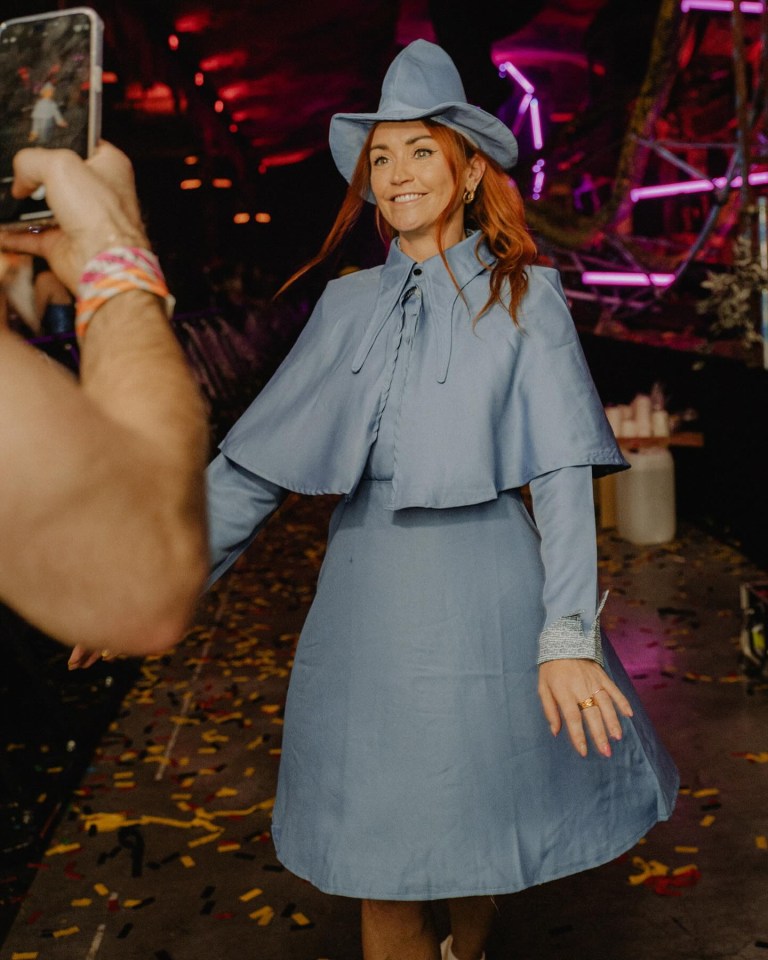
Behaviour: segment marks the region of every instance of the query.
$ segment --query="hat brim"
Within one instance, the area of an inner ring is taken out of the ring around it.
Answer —
[[[517,141],[507,126],[495,116],[473,105],[460,102],[447,102],[431,107],[427,112],[404,108],[374,113],[339,113],[332,117],[329,136],[329,143],[332,155],[337,167],[346,180],[350,181],[366,139],[372,127],[382,122],[398,122],[431,119],[455,130],[499,164],[505,170],[511,169],[517,161],[518,154]]]

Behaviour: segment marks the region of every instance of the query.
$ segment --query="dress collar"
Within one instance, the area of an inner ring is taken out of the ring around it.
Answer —
[[[450,361],[452,338],[452,310],[461,290],[473,279],[488,268],[493,259],[481,238],[479,231],[474,231],[463,240],[444,251],[459,290],[438,254],[419,264],[402,252],[397,239],[392,241],[386,261],[382,268],[373,316],[367,325],[351,369],[355,374],[361,369],[382,329],[407,289],[417,284],[424,289],[429,318],[434,321],[436,349],[436,372],[438,382],[445,382]]]

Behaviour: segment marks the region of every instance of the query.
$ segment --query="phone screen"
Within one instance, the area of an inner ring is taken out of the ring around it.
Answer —
[[[8,21],[0,26],[0,222],[36,223],[51,215],[43,198],[16,201],[10,196],[10,186],[13,179],[13,157],[23,147],[69,148],[86,158],[94,142],[93,87],[101,78],[94,70],[97,45],[93,33],[99,22],[89,10],[71,10],[52,15]]]

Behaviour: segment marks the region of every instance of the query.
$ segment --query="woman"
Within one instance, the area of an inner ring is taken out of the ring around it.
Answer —
[[[338,244],[368,198],[392,241],[385,265],[331,281],[291,354],[225,440],[209,471],[209,513],[216,579],[242,552],[288,491],[344,494],[332,520],[318,591],[299,642],[288,695],[273,836],[280,861],[323,891],[362,899],[364,960],[479,960],[495,910],[490,898],[596,865],[617,856],[671,811],[677,785],[675,766],[660,746],[615,655],[599,635],[592,475],[625,467],[594,389],[554,270],[532,266],[536,251],[524,228],[521,200],[504,173],[517,160],[515,139],[500,121],[468,103],[453,63],[439,47],[418,40],[396,56],[386,76],[377,113],[336,115],[331,123],[330,148],[350,190],[318,261]],[[449,899],[452,932],[440,947],[432,924],[429,900]],[[530,483],[536,524],[532,523],[518,489]]]

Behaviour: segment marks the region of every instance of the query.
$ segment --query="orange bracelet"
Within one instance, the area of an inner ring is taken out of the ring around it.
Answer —
[[[165,301],[168,318],[172,316],[176,301],[170,294],[157,257],[150,250],[134,247],[115,246],[100,252],[87,263],[79,282],[76,309],[76,335],[81,341],[93,316],[104,303],[121,293],[137,289],[156,295]]]

